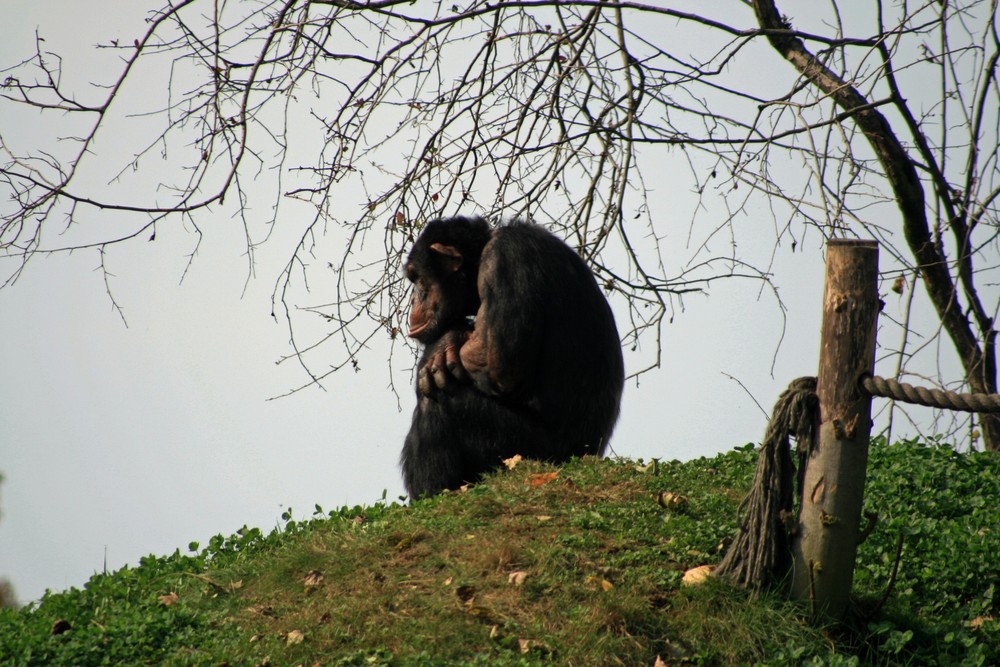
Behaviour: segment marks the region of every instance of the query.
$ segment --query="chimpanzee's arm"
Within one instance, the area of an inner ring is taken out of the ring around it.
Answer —
[[[480,305],[472,332],[460,351],[461,364],[482,391],[497,395],[509,395],[517,393],[534,373],[540,351],[540,337],[543,333],[542,308],[546,290],[540,282],[544,279],[539,262],[541,258],[531,236],[522,234],[519,226],[498,228],[483,251],[478,278]]]

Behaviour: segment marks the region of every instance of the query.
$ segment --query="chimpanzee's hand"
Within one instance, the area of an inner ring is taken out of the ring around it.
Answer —
[[[457,382],[466,383],[470,381],[469,375],[463,365],[460,356],[460,349],[469,337],[469,332],[462,330],[453,330],[444,334],[427,353],[424,364],[418,372],[418,388],[421,395],[426,397],[431,398],[440,391],[445,390]]]

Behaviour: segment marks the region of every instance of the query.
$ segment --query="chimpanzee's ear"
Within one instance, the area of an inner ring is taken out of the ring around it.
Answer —
[[[462,254],[457,248],[439,243],[435,243],[430,246],[432,252],[442,255],[446,266],[452,271],[456,271],[462,266],[463,260]]]

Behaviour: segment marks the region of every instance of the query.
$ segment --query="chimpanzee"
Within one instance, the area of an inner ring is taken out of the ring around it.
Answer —
[[[474,481],[512,455],[561,462],[575,456],[603,453],[617,420],[624,381],[624,367],[618,333],[609,304],[585,262],[561,240],[539,226],[517,220],[492,230],[483,219],[458,217],[429,221],[410,252],[404,271],[413,284],[409,335],[426,346],[418,365],[417,404],[401,457],[404,482],[411,497],[430,495]]]

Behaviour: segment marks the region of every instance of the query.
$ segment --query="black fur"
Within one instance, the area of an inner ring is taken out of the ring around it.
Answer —
[[[527,223],[511,223],[489,233],[485,222],[477,219],[453,218],[430,222],[416,242],[407,263],[408,278],[435,280],[442,293],[433,333],[417,336],[426,346],[418,367],[424,368],[448,335],[468,330],[468,317],[476,313],[475,330],[494,344],[496,367],[472,374],[471,381],[455,382],[427,397],[417,390],[418,403],[401,458],[405,486],[411,497],[430,495],[475,480],[514,454],[557,462],[579,455],[603,455],[617,420],[624,380],[624,368],[619,339],[611,309],[587,264],[568,246],[543,228]],[[434,242],[461,247],[466,262],[463,274],[442,272],[429,248]]]
[[[404,484],[411,499],[425,497],[477,481],[482,474],[500,466],[502,461],[517,454],[530,457],[531,453],[551,450],[546,435],[536,415],[484,394],[471,384],[457,384],[431,398],[422,396],[419,390],[411,428],[405,440],[401,458]],[[419,361],[422,368],[429,351],[429,347]]]

